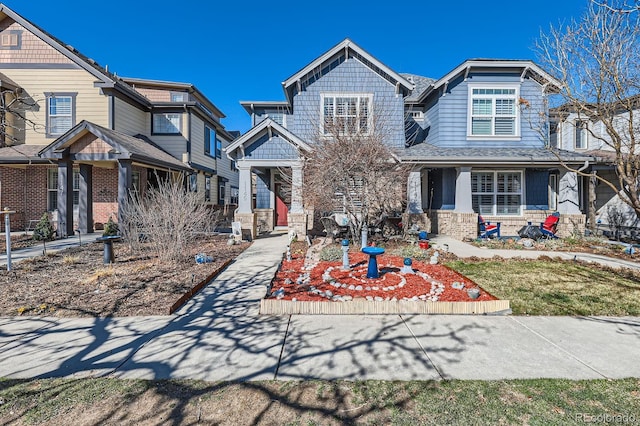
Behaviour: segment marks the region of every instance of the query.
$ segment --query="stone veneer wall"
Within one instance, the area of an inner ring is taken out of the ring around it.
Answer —
[[[257,226],[258,233],[263,232],[269,232],[274,230],[274,209],[254,209],[254,213],[256,214]]]
[[[245,230],[249,230],[251,233],[251,237],[254,238],[257,236],[257,215],[254,213],[235,213],[234,221],[241,223],[241,229]]]
[[[288,222],[289,230],[294,230],[299,240],[300,239],[306,237],[307,233],[309,219],[307,213],[288,213]]]
[[[431,217],[432,225],[432,232],[437,234],[446,235],[462,240],[466,238],[476,238],[478,235],[478,215],[475,213],[457,213],[451,210],[438,210],[433,212]],[[516,236],[519,229],[530,222],[535,225],[539,225],[542,222],[553,212],[549,211],[526,210],[522,216],[482,216],[485,221],[494,223],[501,222],[501,236]],[[557,234],[560,237],[567,237],[571,235],[584,235],[586,218],[583,214],[573,215],[561,214]]]

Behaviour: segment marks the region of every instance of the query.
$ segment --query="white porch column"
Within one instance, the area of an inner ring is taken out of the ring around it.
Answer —
[[[473,213],[472,200],[471,177],[471,167],[460,167],[456,169],[457,173],[455,199],[455,207],[454,211],[458,213]]]
[[[558,212],[566,214],[581,214],[580,207],[580,193],[577,173],[564,170],[561,169],[559,179],[558,202]]]
[[[292,171],[292,183],[291,204],[290,213],[304,213],[303,205],[302,186],[303,182],[302,165],[295,165],[291,167]]]
[[[424,212],[422,206],[422,187],[421,170],[419,169],[417,170],[412,170],[409,174],[408,178],[407,195],[408,197],[407,212],[411,214],[420,214]]]
[[[239,174],[239,182],[238,213],[252,213],[252,190],[251,167],[238,164]]]

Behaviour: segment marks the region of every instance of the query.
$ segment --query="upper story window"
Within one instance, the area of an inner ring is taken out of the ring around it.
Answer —
[[[368,134],[371,128],[371,123],[372,117],[371,112],[372,94],[321,94],[322,108],[322,134],[327,135],[335,134],[337,135],[362,133],[363,134]]]
[[[506,138],[519,136],[519,126],[517,102],[518,96],[518,91],[517,87],[475,87],[470,85],[469,106],[468,136],[473,137]]]
[[[0,36],[0,49],[9,50],[15,50],[20,49],[21,43],[21,30],[4,30]]]
[[[188,93],[184,92],[171,92],[170,96],[171,102],[184,102],[188,101]]]
[[[75,101],[76,93],[45,93],[47,105],[46,110],[46,129],[47,137],[54,137],[62,135],[72,128],[75,123]]]
[[[215,143],[215,154],[216,158],[221,158],[222,148],[222,144],[221,140],[216,138]]]
[[[587,149],[588,145],[588,137],[587,122],[582,120],[576,120],[574,130],[575,130],[574,139],[574,148],[577,150],[583,149]]]
[[[210,155],[211,155],[212,151],[212,146],[215,142],[216,138],[216,133],[214,128],[207,126],[205,126],[204,149],[205,154]],[[215,153],[214,151],[214,155],[215,157]],[[215,145],[214,148],[215,150]]]
[[[153,114],[153,125],[152,134],[180,134],[181,130],[182,115],[179,113],[159,113]]]

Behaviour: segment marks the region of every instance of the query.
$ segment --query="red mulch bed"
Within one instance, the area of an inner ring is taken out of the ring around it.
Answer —
[[[351,271],[341,270],[342,262],[335,262],[322,261],[312,267],[310,271],[304,269],[304,255],[293,254],[291,261],[284,260],[272,283],[272,292],[269,297],[286,300],[311,301],[342,301],[360,298],[371,300],[392,300],[455,301],[482,301],[497,300],[497,298],[486,292],[470,279],[443,265],[433,265],[414,260],[412,266],[415,274],[400,274],[404,258],[396,256],[386,255],[378,256],[379,279],[366,279],[368,256],[362,253],[349,253]],[[467,293],[467,289],[475,288],[480,291],[479,297],[473,300]],[[454,282],[465,284],[463,290],[451,287]]]

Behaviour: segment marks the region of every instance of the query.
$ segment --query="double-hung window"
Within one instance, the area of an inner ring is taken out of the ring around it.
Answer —
[[[478,172],[472,172],[472,202],[474,211],[480,214],[490,216],[513,215],[520,215],[522,211],[522,172],[518,171],[480,171]]]
[[[75,101],[76,93],[45,93],[47,103],[46,112],[46,129],[47,137],[56,137],[62,135],[72,128],[75,123]]]
[[[575,123],[574,148],[577,150],[583,149],[587,149],[588,135],[587,122],[582,120],[577,120]]]
[[[327,135],[364,134],[368,134],[371,128],[371,108],[373,94],[321,94],[322,106],[322,134]]]
[[[48,211],[55,211],[58,207],[58,189],[59,185],[58,180],[58,168],[50,168],[47,172],[47,207]],[[80,177],[79,170],[73,170],[73,205],[78,207],[79,203]]]
[[[514,138],[519,137],[519,122],[517,102],[518,96],[518,91],[517,87],[477,87],[469,85],[469,110],[468,133],[469,137],[488,138]]]
[[[181,130],[182,114],[180,113],[157,113],[153,115],[153,134],[179,134]]]

